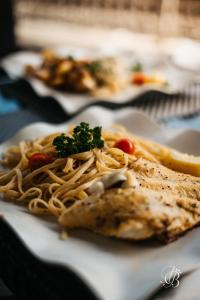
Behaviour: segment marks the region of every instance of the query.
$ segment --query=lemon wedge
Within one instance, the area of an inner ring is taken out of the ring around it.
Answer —
[[[170,149],[166,156],[165,156],[163,160],[163,164],[173,170],[184,173],[193,175],[194,176],[200,176],[200,157],[196,157],[192,155],[181,153],[175,150]]]

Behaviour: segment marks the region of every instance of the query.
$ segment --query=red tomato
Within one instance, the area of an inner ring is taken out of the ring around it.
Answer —
[[[39,168],[54,161],[54,157],[49,155],[50,154],[40,153],[36,153],[32,155],[29,159],[29,168],[32,170],[38,169]]]
[[[132,81],[132,83],[138,85],[142,85],[146,82],[146,78],[144,74],[142,73],[138,73],[134,74]]]
[[[126,153],[130,154],[134,154],[135,150],[135,144],[130,140],[126,138],[123,138],[121,139],[116,142],[114,147],[118,148],[125,152]]]

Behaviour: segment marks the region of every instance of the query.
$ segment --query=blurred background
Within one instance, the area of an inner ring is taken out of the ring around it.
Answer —
[[[141,37],[147,36],[159,40],[168,37],[187,37],[195,39],[200,39],[200,0],[98,0],[37,0],[33,1],[29,0],[1,0],[0,4],[2,15],[0,22],[9,23],[7,27],[11,27],[15,23],[15,32],[17,44],[21,47],[32,48],[51,46],[62,44],[67,45],[96,46],[111,42],[119,46],[128,47],[132,47],[137,46],[133,32]],[[13,48],[12,34],[11,29],[5,33],[11,48]],[[1,40],[1,47],[4,45]],[[1,32],[4,26],[1,26]],[[113,38],[110,40],[111,34]],[[4,33],[1,33],[2,38]]]
[[[188,113],[199,112],[200,106],[199,96],[200,92],[200,14],[200,0],[33,0],[0,0],[0,58],[6,57],[10,53],[21,50],[39,51],[45,48],[69,48],[72,53],[78,49],[95,50],[91,53],[106,53],[110,55],[117,53],[122,53],[128,56],[134,55],[145,64],[154,72],[153,67],[160,64],[161,74],[168,80],[166,69],[170,65],[173,69],[173,76],[169,85],[172,91],[175,85],[179,95],[174,95],[175,101],[171,102],[171,95],[157,94],[160,100],[161,109],[159,111],[158,99],[154,96],[142,106],[142,101],[138,102],[138,106],[153,117],[159,119],[164,117],[184,115]],[[23,98],[23,105],[27,105],[30,94],[24,94],[24,83],[22,88],[16,80],[9,85],[4,83],[10,80],[7,69],[1,64],[2,69],[0,73],[0,113],[16,111],[19,106],[16,100]],[[5,101],[2,95],[10,97],[12,101]],[[36,102],[35,98],[28,108],[32,109]],[[11,62],[12,71],[18,68],[13,67]],[[40,106],[42,103],[36,95]],[[41,111],[37,107],[36,112]],[[163,65],[168,63],[167,67]],[[191,81],[193,84],[191,90]]]

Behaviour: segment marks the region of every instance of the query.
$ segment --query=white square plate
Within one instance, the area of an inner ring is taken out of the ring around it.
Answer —
[[[75,231],[71,232],[70,237],[65,241],[59,240],[59,226],[41,217],[37,217],[28,213],[26,208],[0,200],[0,213],[11,226],[15,232],[22,240],[32,253],[42,260],[49,262],[55,262],[67,267],[78,274],[94,291],[101,299],[108,300],[136,300],[143,299],[148,296],[159,287],[163,268],[170,266],[175,266],[183,272],[190,270],[196,267],[200,264],[200,248],[199,244],[200,236],[200,229],[197,228],[189,232],[183,237],[168,245],[162,245],[151,242],[143,243],[128,242],[104,237],[84,231]],[[126,126],[128,130],[138,135],[144,136],[153,140],[173,146],[181,150],[198,155],[200,154],[200,132],[196,131],[173,131],[159,126],[142,113],[132,109],[125,109],[115,112],[103,108],[95,107],[91,107],[69,122],[78,123],[82,121],[90,122],[93,125],[101,125],[105,128],[110,126],[113,122]],[[18,142],[23,139],[29,139],[48,134],[55,131],[61,131],[66,130],[68,123],[57,126],[44,123],[36,123],[25,128],[19,132],[11,139],[0,146],[0,154],[7,147]]]

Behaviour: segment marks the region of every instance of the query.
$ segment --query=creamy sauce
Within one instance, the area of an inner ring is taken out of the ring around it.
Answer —
[[[101,179],[93,183],[88,190],[90,194],[93,194],[100,195],[104,193],[105,189],[108,189],[113,187],[119,183],[122,188],[134,187],[135,188],[139,186],[139,184],[137,180],[133,171],[128,171],[125,169],[123,170],[114,172],[108,175],[103,176]]]

